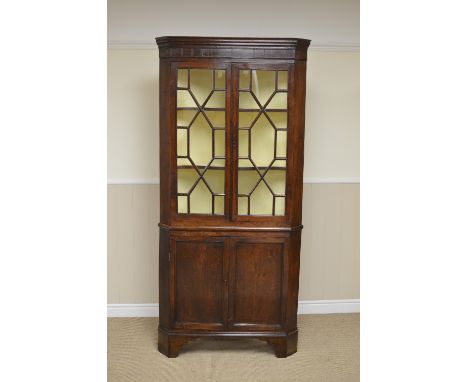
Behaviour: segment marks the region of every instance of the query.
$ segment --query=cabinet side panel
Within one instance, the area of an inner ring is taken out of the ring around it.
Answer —
[[[175,320],[177,324],[186,323],[223,323],[223,295],[224,291],[223,270],[223,242],[218,242],[210,243],[199,241],[176,241],[175,292]]]
[[[171,142],[170,125],[173,112],[171,97],[170,93],[171,85],[171,76],[170,63],[165,60],[160,60],[159,87],[160,100],[159,111],[160,160],[160,222],[166,224],[170,224],[170,210],[171,206],[170,189],[171,176],[170,169],[170,162],[172,146]]]
[[[297,315],[298,303],[299,281],[300,259],[301,235],[301,231],[297,231],[291,234],[291,238],[289,242],[288,263],[287,273],[288,271],[287,284],[286,309],[285,329],[288,333],[297,329]]]
[[[169,327],[170,317],[169,294],[169,276],[170,272],[169,265],[169,230],[160,227],[159,254],[159,326],[167,330]]]
[[[291,198],[292,202],[291,217],[291,222],[292,226],[300,225],[302,221],[302,207],[303,185],[304,150],[305,116],[306,75],[306,61],[298,61],[294,66],[292,82],[294,89],[294,100],[291,115],[292,126],[291,143],[292,150],[290,150],[291,155],[290,160],[294,173],[291,174]]]
[[[281,311],[283,267],[283,257],[284,247],[283,243],[265,243],[257,242],[241,241],[235,244],[234,252],[234,285],[232,298],[234,299],[233,314],[233,324],[245,323],[248,324],[266,324],[281,325]]]

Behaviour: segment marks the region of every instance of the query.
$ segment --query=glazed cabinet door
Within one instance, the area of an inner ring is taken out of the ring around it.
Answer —
[[[293,90],[293,65],[285,64],[268,65],[264,64],[246,64],[235,64],[232,71],[233,85],[233,109],[232,138],[234,143],[233,152],[233,215],[237,221],[248,221],[283,222],[287,219],[290,208],[288,179],[291,172],[288,151],[288,143],[291,139],[291,131],[294,125],[292,116]]]
[[[173,210],[175,220],[179,220],[196,222],[200,221],[223,222],[229,213],[230,198],[229,191],[230,177],[228,164],[230,160],[229,120],[230,110],[230,67],[226,64],[216,64],[190,62],[188,63],[174,63],[172,67],[172,77],[174,81],[174,99],[176,112],[173,131],[174,147],[172,159],[173,172],[176,176],[172,178],[173,200],[174,206]]]
[[[228,324],[230,329],[240,331],[262,331],[281,330],[284,314],[284,304],[285,288],[287,283],[285,279],[287,264],[287,256],[288,238],[238,238],[231,239],[230,246],[229,315]]]
[[[173,238],[171,242],[171,296],[171,313],[174,329],[187,329],[220,330],[224,328],[226,305],[227,271],[227,261],[225,243],[224,238],[211,238],[186,237],[182,238]]]

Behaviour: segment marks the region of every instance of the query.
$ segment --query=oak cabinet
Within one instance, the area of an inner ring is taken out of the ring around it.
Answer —
[[[160,314],[158,348],[165,355],[175,358],[184,342],[204,336],[257,338],[270,342],[279,358],[295,353],[297,346],[297,304],[301,223],[306,59],[309,40],[297,39],[214,38],[202,37],[162,37],[157,39],[160,59],[160,202],[161,208],[160,235]]]

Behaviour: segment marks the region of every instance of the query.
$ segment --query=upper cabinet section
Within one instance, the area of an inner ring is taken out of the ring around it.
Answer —
[[[298,227],[301,223],[304,129],[306,54],[309,41],[301,39],[282,39],[163,37],[157,39],[160,55],[159,85],[160,89],[160,168],[161,222],[167,226],[183,228],[190,227]]]
[[[156,39],[159,49],[159,55],[161,59],[170,59],[174,60],[192,58],[210,58],[234,60],[239,61],[257,59],[270,59],[292,61],[307,59],[307,49],[311,41],[306,39],[286,38],[249,38],[197,37],[191,37],[175,36],[173,37],[161,37]]]

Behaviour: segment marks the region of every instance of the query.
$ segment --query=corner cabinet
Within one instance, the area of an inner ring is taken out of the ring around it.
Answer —
[[[303,175],[303,155],[307,49],[310,40],[298,39],[180,37],[162,37],[156,39],[159,48],[160,66],[159,78],[160,124],[160,209],[159,290],[160,315],[158,333],[158,350],[169,357],[176,357],[184,343],[200,337],[255,338],[267,341],[272,345],[277,357],[285,357],[297,351],[297,316]]]

